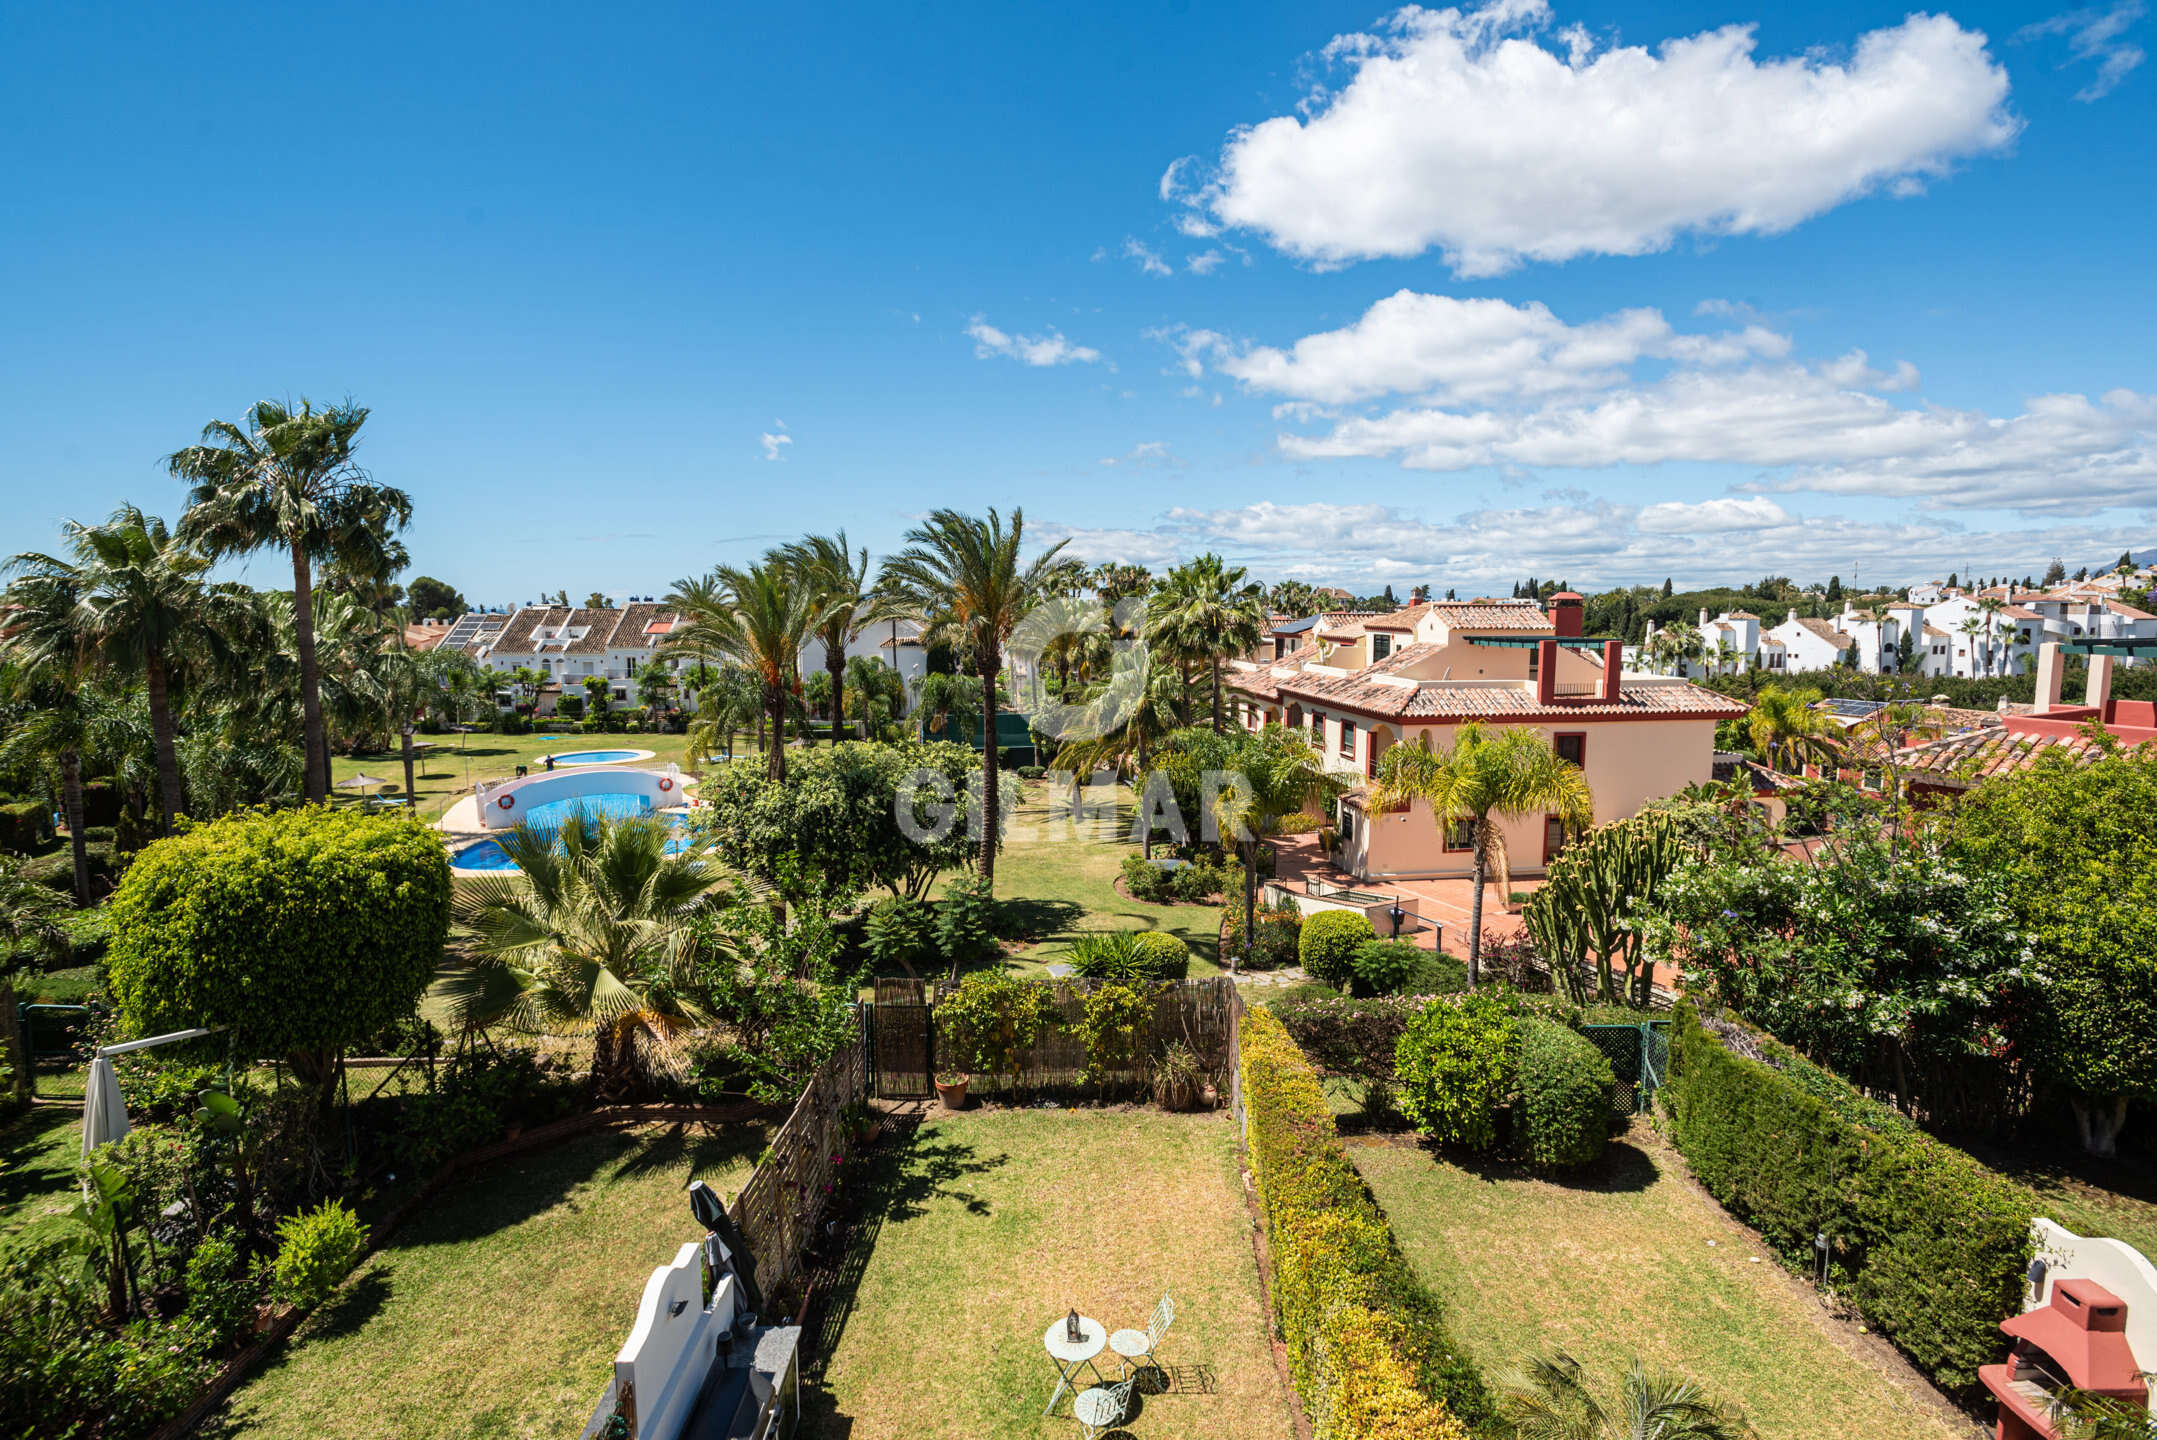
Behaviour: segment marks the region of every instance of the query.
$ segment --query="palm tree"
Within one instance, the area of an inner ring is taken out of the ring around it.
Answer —
[[[1261,837],[1272,831],[1282,817],[1299,811],[1340,789],[1340,783],[1325,771],[1323,762],[1304,735],[1271,723],[1256,733],[1185,732],[1171,739],[1171,745],[1190,750],[1202,769],[1223,771],[1228,778],[1216,798],[1213,818],[1220,835],[1233,838],[1243,862],[1244,938],[1255,934],[1256,868]],[[1239,957],[1227,957],[1232,971],[1238,969]]]
[[[51,761],[60,771],[62,811],[68,823],[73,861],[73,893],[78,909],[91,905],[83,782],[84,766],[118,761],[128,749],[133,726],[124,703],[96,686],[82,683],[69,667],[48,664],[21,666],[12,675],[18,699],[27,704],[21,718],[0,744],[0,765],[11,768]]]
[[[1144,646],[1118,647],[1112,655],[1110,675],[1077,708],[1077,722],[1067,727],[1068,737],[1056,756],[1056,766],[1084,775],[1104,766],[1129,776],[1145,769],[1149,753],[1175,729],[1180,676],[1172,666],[1156,662]]]
[[[887,560],[879,584],[894,612],[922,623],[924,644],[949,643],[971,658],[983,700],[983,815],[980,868],[985,884],[993,888],[995,855],[1001,828],[997,759],[997,681],[1003,667],[1003,647],[1032,608],[1076,583],[1079,571],[1073,562],[1058,559],[1065,542],[1060,540],[1030,562],[1020,560],[1024,513],[1014,508],[1008,531],[993,507],[983,519],[940,508],[906,535],[907,547]]]
[[[1988,676],[1996,673],[1995,644],[2002,628],[2002,613],[2006,607],[2004,602],[1997,596],[1986,596],[1979,599],[1978,608],[1982,620],[1985,639],[1986,671]]]
[[[169,833],[174,815],[183,807],[183,791],[177,759],[174,691],[191,655],[219,647],[232,597],[201,582],[210,561],[174,540],[163,521],[125,504],[102,526],[66,523],[68,559],[31,551],[14,556],[4,568],[15,577],[5,597],[4,637],[31,664],[49,662],[121,683],[143,682],[146,690],[155,748],[161,834]]]
[[[1971,673],[1974,679],[1978,672],[1978,652],[1979,640],[1986,630],[1985,622],[1976,612],[1966,616],[1955,628],[1965,638],[1971,660]]]
[[[1255,646],[1264,632],[1267,616],[1262,590],[1247,582],[1244,568],[1227,566],[1220,556],[1209,553],[1173,570],[1148,598],[1146,628],[1148,642],[1205,665],[1210,675],[1212,726],[1216,733],[1224,729],[1221,695],[1222,662]]]
[[[1726,635],[1718,637],[1715,647],[1715,665],[1717,674],[1726,674],[1734,670],[1740,657],[1740,650],[1736,643]]]
[[[761,712],[755,679],[738,663],[711,669],[711,678],[696,690],[694,716],[686,734],[685,753],[697,767],[723,747],[727,759],[732,760],[734,733],[752,723]]]
[[[1744,723],[1755,751],[1770,767],[1794,773],[1807,763],[1817,763],[1831,758],[1835,749],[1836,727],[1817,707],[1821,692],[1808,688],[1786,690],[1771,684],[1762,689]]]
[[[709,1019],[699,997],[696,971],[717,943],[705,921],[722,880],[718,870],[700,857],[666,853],[672,830],[656,818],[603,823],[580,816],[563,825],[558,835],[520,824],[500,841],[520,870],[461,883],[453,914],[470,945],[469,962],[447,964],[430,988],[426,1009],[435,1022],[460,1032],[499,1023],[527,1032],[592,1035],[592,1075],[595,1091],[607,1095],[620,1083],[642,1036],[670,1055],[676,1036]]]
[[[48,887],[23,875],[20,858],[0,856],[0,1063],[9,1067],[10,1100],[17,1105],[27,1102],[33,1089],[32,1058],[23,1045],[18,1026],[15,984],[17,969],[29,961],[42,958],[63,958],[71,952],[70,938],[60,922],[66,903]]]
[[[1695,1384],[1680,1377],[1648,1374],[1637,1356],[1630,1364],[1617,1395],[1606,1401],[1593,1394],[1578,1362],[1562,1352],[1529,1360],[1525,1375],[1500,1398],[1499,1409],[1518,1440],[1748,1440],[1755,1433],[1739,1412],[1707,1401]]]
[[[305,799],[315,804],[328,798],[329,774],[315,650],[313,565],[378,549],[384,534],[409,522],[412,502],[402,490],[373,483],[353,456],[368,410],[349,401],[318,411],[304,398],[297,412],[277,401],[261,400],[247,412],[244,425],[216,419],[203,429],[203,443],[176,452],[166,460],[172,475],[190,483],[189,509],[178,526],[181,539],[216,559],[276,546],[289,552],[293,576],[293,598],[306,771]]]
[[[1469,824],[1475,884],[1468,937],[1470,987],[1480,983],[1481,918],[1487,874],[1495,867],[1502,888],[1510,889],[1509,862],[1501,820],[1556,813],[1571,831],[1593,823],[1593,795],[1579,767],[1558,757],[1540,733],[1518,728],[1489,729],[1475,721],[1458,726],[1451,751],[1433,751],[1426,730],[1415,745],[1395,744],[1380,757],[1371,798],[1372,811],[1399,807],[1418,799],[1428,802],[1442,835],[1450,825]]]
[[[767,768],[772,780],[784,780],[785,721],[790,709],[789,700],[799,686],[798,661],[800,650],[824,618],[824,606],[791,566],[774,553],[750,569],[721,565],[703,581],[679,581],[667,601],[685,617],[662,641],[662,649],[726,655],[749,668],[761,688],[762,710],[771,723]]]
[[[869,558],[866,548],[850,552],[844,529],[831,536],[809,536],[778,551],[813,596],[823,615],[813,631],[823,646],[824,665],[832,684],[831,739],[835,745],[844,737],[844,675],[848,647],[871,618],[872,602],[869,587]]]

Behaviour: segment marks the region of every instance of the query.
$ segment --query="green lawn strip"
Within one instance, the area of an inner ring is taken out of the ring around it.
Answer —
[[[699,1238],[683,1190],[693,1177],[729,1192],[739,1187],[765,1137],[742,1127],[709,1136],[679,1126],[628,1133],[601,1132],[489,1167],[460,1181],[417,1214],[237,1394],[206,1433],[225,1436],[428,1440],[432,1437],[558,1437],[577,1433],[610,1377],[611,1360],[629,1331],[651,1269],[670,1261],[681,1243]]]
[[[1446,1301],[1453,1330],[1494,1382],[1502,1385],[1525,1355],[1541,1350],[1565,1350],[1603,1381],[1615,1381],[1636,1352],[1653,1369],[1675,1370],[1699,1381],[1715,1399],[1742,1406],[1764,1440],[1869,1440],[1882,1435],[1949,1438],[1967,1434],[1936,1407],[1900,1388],[1873,1364],[1838,1345],[1816,1303],[1712,1204],[1646,1150],[1620,1140],[1584,1180],[1558,1183],[1503,1164],[1466,1168],[1404,1143],[1351,1144],[1350,1153],[1377,1195],[1410,1262]]]
[[[1012,957],[1017,969],[1039,969],[1064,958],[1074,935],[1089,930],[1152,929],[1179,935],[1193,950],[1189,978],[1210,978],[1226,972],[1217,962],[1221,908],[1204,904],[1158,905],[1129,900],[1114,888],[1123,859],[1140,851],[1128,842],[1077,836],[1051,822],[1048,785],[1029,781],[1026,796],[1011,820],[1014,834],[997,860],[996,893],[1009,923],[1024,937]],[[1117,786],[1119,827],[1128,827],[1134,813],[1129,787]],[[1088,803],[1106,798],[1090,789]]]
[[[1051,1418],[1042,1414],[1056,1379],[1041,1336],[1070,1307],[1113,1328],[1142,1328],[1165,1289],[1176,1298],[1177,1320],[1157,1355],[1177,1381],[1169,1393],[1147,1397],[1125,1428],[1147,1440],[1283,1440],[1293,1435],[1287,1397],[1275,1369],[1229,1123],[1222,1114],[1174,1115],[1146,1110],[989,1110],[932,1114],[889,1167],[882,1222],[848,1307],[803,1433],[821,1440],[1064,1440],[1075,1432],[1068,1399]]]
[[[18,1237],[37,1238],[74,1226],[69,1214],[78,1196],[74,1188],[74,1173],[81,1151],[81,1110],[73,1106],[38,1105],[0,1127],[0,1245]],[[46,1072],[39,1076],[40,1093],[45,1093]]]
[[[654,751],[654,759],[632,763],[662,767],[672,761],[694,770],[684,757],[685,735],[638,733],[583,735],[572,729],[517,736],[477,733],[461,736],[453,734],[426,737],[433,748],[420,752],[415,762],[415,785],[419,800],[417,811],[424,819],[437,819],[476,782],[511,778],[519,764],[538,772],[546,754],[580,750],[641,749]],[[404,784],[401,753],[394,748],[387,751],[332,756],[332,784],[363,773],[401,789]]]

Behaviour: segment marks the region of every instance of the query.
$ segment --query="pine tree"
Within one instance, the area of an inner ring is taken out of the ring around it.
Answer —
[[[1672,579],[1667,576],[1663,583],[1661,591],[1663,598],[1670,598],[1674,594]]]

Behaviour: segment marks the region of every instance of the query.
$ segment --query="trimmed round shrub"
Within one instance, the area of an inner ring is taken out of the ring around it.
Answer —
[[[1136,932],[1136,939],[1145,978],[1179,981],[1187,975],[1190,952],[1185,942],[1175,935],[1159,932]]]
[[[1441,1143],[1488,1151],[1497,1141],[1497,1109],[1512,1089],[1515,1066],[1516,1019],[1499,1000],[1478,991],[1462,997],[1433,1000],[1409,1020],[1396,1046],[1395,1066],[1400,1088],[1399,1108],[1420,1133]]]
[[[1410,983],[1422,970],[1425,953],[1410,941],[1372,940],[1358,947],[1353,956],[1352,967],[1357,993],[1374,996],[1398,994],[1406,991]]]
[[[289,1055],[311,1079],[326,1079],[327,1056],[411,1012],[439,964],[449,923],[451,884],[446,851],[437,837],[412,820],[309,807],[281,812],[233,816],[154,843],[136,858],[110,904],[109,987],[124,1027],[136,1035],[198,1026],[223,1027],[241,1057]]]
[[[1304,919],[1299,940],[1299,960],[1306,972],[1313,978],[1337,988],[1346,988],[1354,976],[1354,959],[1359,947],[1376,939],[1372,923],[1358,911],[1326,910],[1309,915]]]
[[[1530,1017],[1519,1021],[1517,1140],[1524,1158],[1538,1165],[1565,1167],[1587,1164],[1600,1156],[1609,1134],[1615,1073],[1607,1057],[1580,1032],[1546,1020]]]
[[[368,1229],[340,1200],[329,1200],[314,1210],[289,1217],[278,1226],[280,1245],[274,1264],[275,1287],[280,1297],[305,1310],[322,1303],[356,1264],[365,1249]]]

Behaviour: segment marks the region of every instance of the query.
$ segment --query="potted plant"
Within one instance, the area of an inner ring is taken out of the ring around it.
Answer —
[[[945,1109],[955,1111],[964,1107],[969,1079],[965,1071],[940,1071],[935,1076],[935,1085],[940,1102]]]
[[[1172,1041],[1153,1064],[1151,1078],[1154,1101],[1165,1110],[1184,1111],[1195,1108],[1200,1102],[1205,1080],[1204,1071],[1195,1052],[1184,1042]]]
[[[1020,1074],[1039,1033],[1055,1023],[1050,988],[1044,981],[1020,978],[1003,971],[978,971],[965,977],[956,990],[946,994],[933,1010],[938,1057],[945,1067],[936,1074],[938,1092],[950,1109],[962,1106],[969,1077],[977,1074],[1010,1082]]]

